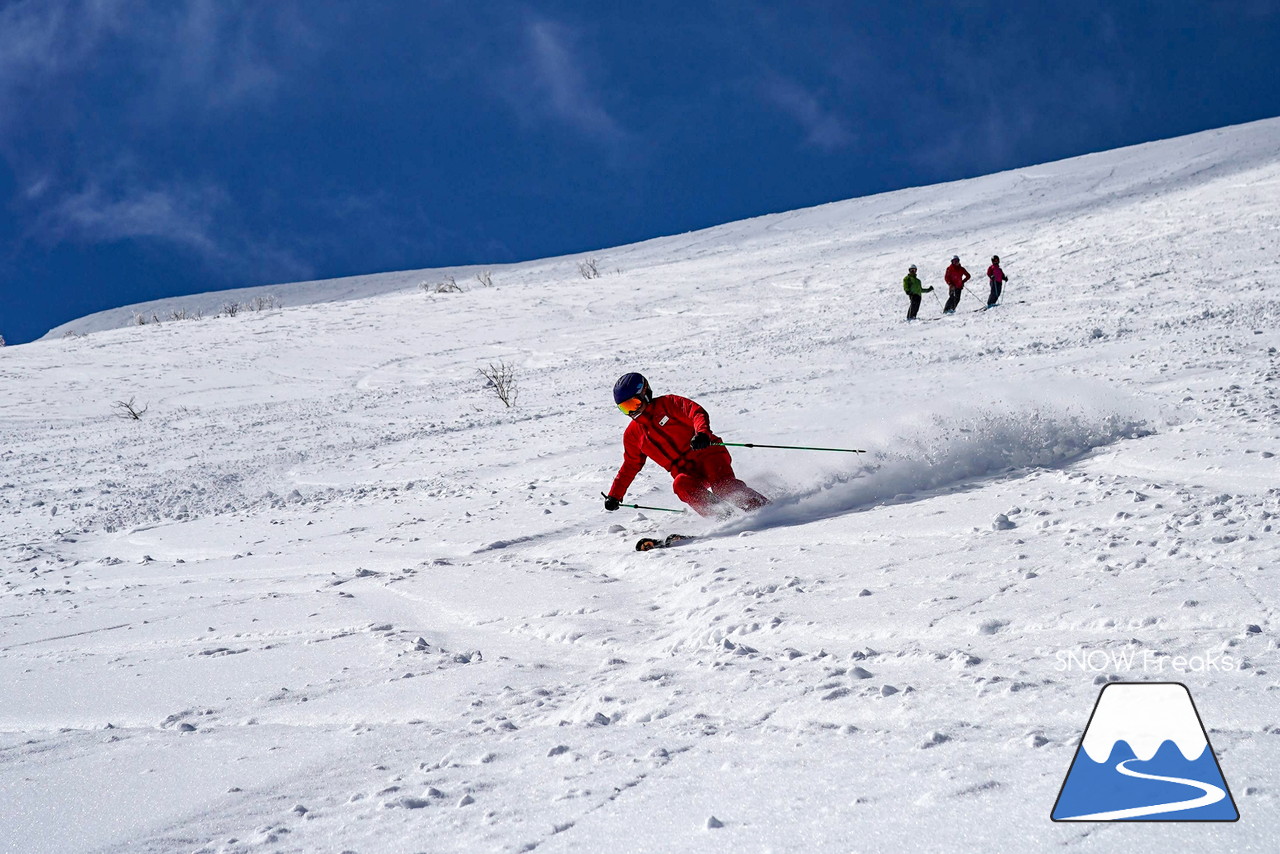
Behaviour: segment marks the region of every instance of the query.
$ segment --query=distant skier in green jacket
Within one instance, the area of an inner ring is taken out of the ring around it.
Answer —
[[[906,320],[915,320],[920,307],[923,293],[934,291],[933,287],[923,288],[921,281],[917,275],[917,268],[914,264],[909,267],[908,275],[903,280],[903,291],[908,295],[910,302]]]

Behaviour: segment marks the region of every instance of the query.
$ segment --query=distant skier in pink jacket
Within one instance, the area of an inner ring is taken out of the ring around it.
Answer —
[[[1003,285],[1009,278],[1000,267],[1000,260],[998,255],[992,257],[992,262],[987,271],[987,275],[990,285],[990,291],[987,306],[990,307],[996,305],[1001,297]]]

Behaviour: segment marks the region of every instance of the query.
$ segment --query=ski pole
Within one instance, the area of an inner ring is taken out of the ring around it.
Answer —
[[[868,452],[861,449],[833,448],[781,445],[749,443],[718,442],[713,444],[729,447],[766,448],[800,450],[833,452],[864,453]]]
[[[624,504],[620,503],[618,507],[623,507],[636,509],[662,511],[662,512],[685,513],[685,509],[676,509],[641,505],[637,504]],[[602,497],[610,497],[601,492]]]

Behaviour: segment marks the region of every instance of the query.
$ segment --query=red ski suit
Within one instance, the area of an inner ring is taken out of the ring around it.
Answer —
[[[674,395],[655,397],[628,425],[623,436],[624,460],[609,490],[609,495],[620,500],[648,459],[652,459],[673,475],[673,492],[703,516],[717,515],[716,505],[724,499],[748,511],[769,503],[766,498],[735,477],[729,452],[718,444],[721,440],[711,432],[707,411],[694,401]],[[699,432],[711,435],[712,446],[701,450],[692,450],[689,445],[693,435]]]
[[[967,270],[958,263],[952,263],[947,269],[944,275],[944,280],[949,287],[958,289],[962,289],[964,285],[971,277]]]

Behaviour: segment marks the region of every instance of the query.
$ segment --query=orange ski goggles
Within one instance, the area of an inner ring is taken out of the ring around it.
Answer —
[[[625,414],[632,416],[639,412],[647,403],[640,397],[634,397],[617,404],[619,409]]]

